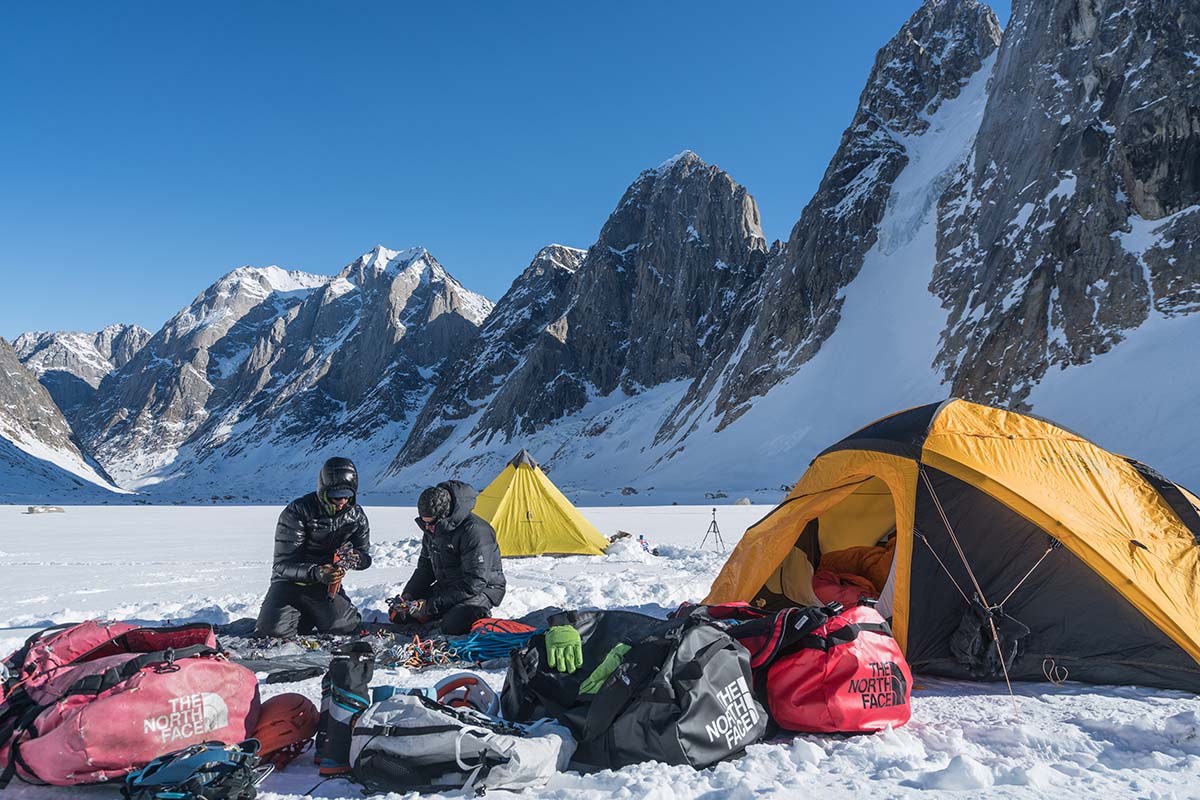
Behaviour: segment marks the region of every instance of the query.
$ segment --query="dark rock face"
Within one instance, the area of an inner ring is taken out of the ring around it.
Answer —
[[[605,396],[619,390],[630,395],[667,382],[691,379],[711,362],[737,308],[746,300],[765,269],[767,252],[754,199],[720,169],[706,164],[689,151],[640,176],[627,190],[576,273],[567,310],[540,335],[518,369],[504,385],[492,406],[496,411],[480,428],[527,434],[583,407],[590,397]]]
[[[726,373],[715,409],[729,422],[748,409],[752,398],[764,394],[811,358],[837,326],[842,300],[838,294],[859,274],[865,255],[878,241],[879,229],[895,180],[908,163],[904,139],[926,132],[930,118],[946,100],[953,99],[999,45],[1001,30],[991,9],[973,0],[926,2],[878,54],[855,117],[846,131],[815,196],[806,207],[783,249],[775,253],[759,287],[748,340],[737,336],[727,340],[716,371],[698,382],[688,401],[694,404],[712,390],[717,372]]]
[[[33,332],[19,335],[12,345],[20,359],[48,390],[67,420],[74,425],[78,412],[93,400],[100,382],[111,371],[124,365],[150,339],[150,333],[138,325],[111,325],[96,333],[64,332]]]
[[[462,348],[459,356],[443,370],[439,383],[419,416],[407,441],[392,467],[393,471],[424,458],[453,436],[471,436],[481,430],[499,430],[511,436],[515,422],[503,405],[495,402],[499,390],[549,324],[563,315],[570,298],[570,284],[585,255],[584,251],[558,245],[551,245],[542,249],[495,306],[484,323]],[[482,414],[474,429],[460,427],[464,421],[480,413],[482,408]]]
[[[1200,224],[1200,9],[1187,2],[1072,0],[1051,3],[1017,0],[995,71],[988,104],[972,158],[940,203],[938,261],[932,284],[951,314],[937,362],[957,395],[1018,408],[1050,367],[1082,364],[1111,348],[1150,316],[1188,314],[1200,308],[1200,263],[1195,256]]]

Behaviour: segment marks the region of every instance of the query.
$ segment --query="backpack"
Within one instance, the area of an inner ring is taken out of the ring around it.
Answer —
[[[237,742],[249,737],[259,713],[258,684],[253,672],[224,660],[211,626],[204,624],[145,629],[131,624],[91,622],[58,626],[35,634],[4,661],[8,674],[0,707],[0,789],[15,776],[29,782],[68,785],[106,781],[120,777],[179,747],[211,740]]]
[[[793,607],[771,615],[741,604],[682,607],[677,614],[729,621],[729,633],[750,650],[756,690],[778,727],[791,732],[869,732],[909,722],[912,679],[910,669],[887,624],[874,608],[873,601],[867,600],[845,610],[838,602],[822,607]]]
[[[529,720],[550,715],[569,727],[579,743],[572,763],[585,768],[616,768],[652,760],[703,768],[738,753],[765,733],[768,715],[753,695],[749,653],[724,631],[702,619],[661,620],[627,611],[569,612],[550,619],[550,625],[571,624],[581,633],[584,666],[570,675],[548,669],[543,634],[535,635],[525,648],[513,654],[500,701],[505,719]],[[622,662],[594,695],[580,695],[579,686],[617,643],[632,643]]]
[[[471,708],[455,708],[439,703],[420,692],[394,695],[370,706],[356,721],[350,745],[354,777],[371,792],[462,789],[467,791],[493,789],[519,790],[543,785],[551,776],[567,767],[575,744],[568,730],[550,720],[543,720],[527,725],[505,722]]]
[[[259,744],[254,738],[235,745],[223,745],[213,742],[193,745],[157,758],[145,767],[127,775],[121,789],[124,800],[253,800],[257,795],[257,787],[273,770],[271,766],[259,767]]]

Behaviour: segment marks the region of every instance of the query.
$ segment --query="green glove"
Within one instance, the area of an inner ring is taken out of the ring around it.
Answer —
[[[600,664],[595,668],[591,674],[580,686],[579,694],[596,694],[609,677],[621,664],[626,654],[631,648],[629,644],[619,643],[611,649]]]
[[[549,668],[566,673],[572,673],[582,666],[583,660],[581,639],[579,634],[571,625],[560,625],[549,628],[544,636]]]

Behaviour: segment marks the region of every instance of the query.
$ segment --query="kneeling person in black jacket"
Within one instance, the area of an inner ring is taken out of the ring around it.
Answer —
[[[495,532],[489,523],[473,513],[477,492],[466,483],[452,480],[425,489],[419,497],[417,525],[424,531],[421,553],[415,571],[401,594],[402,602],[393,606],[391,616],[394,623],[439,621],[442,632],[451,635],[467,633],[472,623],[490,615],[492,607],[499,604],[505,595],[506,584]]]
[[[371,565],[369,527],[367,516],[356,502],[358,479],[354,462],[344,458],[330,458],[323,466],[319,475],[317,491],[294,500],[280,515],[276,530],[271,584],[257,619],[255,635],[288,638],[313,631],[338,634],[353,633],[358,627],[361,617],[340,586],[346,567],[361,570]],[[335,553],[349,544],[349,557],[344,563],[335,563]]]

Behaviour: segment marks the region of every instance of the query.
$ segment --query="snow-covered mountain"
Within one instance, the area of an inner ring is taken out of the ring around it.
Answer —
[[[381,470],[401,446],[410,425],[433,388],[437,368],[486,318],[492,303],[460,286],[425,249],[394,251],[379,246],[329,278],[273,268],[240,268],[221,279],[171,320],[127,365],[104,380],[100,401],[85,419],[84,438],[119,481],[133,488],[150,488],[158,496],[187,497],[231,494],[238,497],[280,497],[309,486],[315,463],[337,451],[358,458],[369,470],[374,454]]]
[[[510,428],[470,426],[473,433],[412,466],[415,478],[433,468],[485,481],[517,442],[535,449],[564,485],[615,497],[623,485],[667,499],[697,500],[702,492],[771,493],[799,475],[813,455],[848,432],[891,411],[954,394],[1049,415],[1105,445],[1142,458],[1183,482],[1200,483],[1200,458],[1169,434],[1200,400],[1200,384],[1191,375],[1199,326],[1197,257],[1200,52],[1197,10],[1179,6],[1169,15],[1157,4],[1017,0],[1008,31],[1002,31],[990,9],[974,0],[928,0],[880,52],[852,121],[813,199],[786,243],[771,248],[760,274],[738,289],[730,309],[712,306],[719,329],[703,339],[703,357],[637,380],[598,379],[558,352],[602,365],[651,339],[657,352],[690,351],[693,332],[652,316],[651,331],[612,318],[605,344],[570,343],[575,330],[567,323],[561,350],[540,346],[534,365],[522,364],[494,395],[510,397]],[[620,299],[634,296],[620,268],[596,255],[676,246],[692,237],[651,215],[649,225],[614,245],[601,239],[573,278],[571,309],[586,305],[582,286],[616,282]],[[662,272],[679,297],[689,295],[688,268]],[[736,228],[743,216],[728,209],[715,227]]]
[[[21,362],[10,344],[0,337],[0,476],[0,502],[101,502],[118,497],[119,490],[99,466],[81,451],[69,425],[47,390]]]
[[[1200,310],[1200,10],[1159,0],[1016,0],[1007,31],[978,0],[927,0],[880,51],[852,118],[819,187],[785,242],[765,243],[753,197],[727,174],[687,151],[636,177],[586,253],[557,245],[543,249],[496,306],[460,286],[425,250],[372,250],[332,277],[243,267],[214,285],[101,382],[95,399],[77,414],[79,437],[119,481],[167,497],[226,496],[276,500],[308,486],[315,461],[337,452],[357,459],[374,500],[403,500],[435,477],[488,481],[519,446],[531,449],[573,497],[598,502],[638,493],[659,502],[700,500],[706,492],[775,498],[823,447],[882,414],[953,395],[1037,412],[1153,465],[1182,483],[1200,483],[1200,454],[1178,444],[1200,395],[1195,369]]]
[[[443,370],[441,378],[391,469],[395,471],[427,456],[448,440],[478,442],[497,429],[514,436],[519,420],[509,413],[510,403],[499,395],[508,378],[521,363],[549,324],[561,317],[570,299],[571,280],[584,258],[584,251],[558,245],[549,245],[541,250],[495,306],[469,343],[464,344],[458,357]]]
[[[536,448],[543,460],[576,466],[579,485],[610,485],[645,470],[646,459],[618,452],[632,446],[644,451],[655,435],[655,411],[647,411],[647,401],[662,386],[675,401],[680,388],[711,361],[741,300],[751,293],[766,264],[767,252],[754,199],[724,172],[687,151],[644,173],[629,187],[576,270],[566,265],[548,274],[541,267],[546,250],[514,284],[493,315],[468,363],[496,363],[477,378],[458,381],[441,389],[421,422],[428,422],[402,452],[379,488],[405,494],[437,474],[462,474],[480,482],[500,468],[518,441]]]
[[[151,337],[150,333],[138,325],[113,324],[97,332],[31,332],[20,334],[11,345],[24,364],[48,390],[65,417],[74,425],[77,413],[93,400],[100,383],[109,372],[124,365]]]

